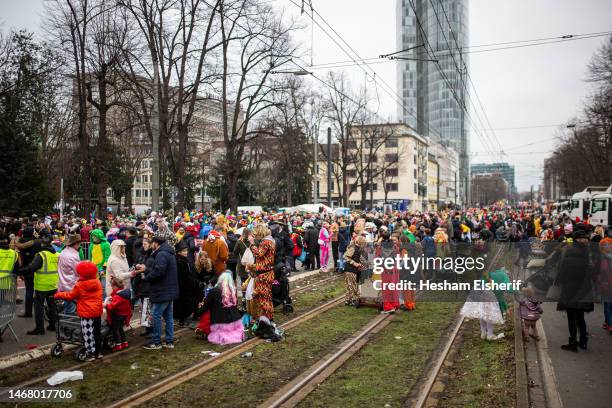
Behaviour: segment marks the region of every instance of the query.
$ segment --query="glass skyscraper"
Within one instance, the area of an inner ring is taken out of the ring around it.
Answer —
[[[467,103],[467,72],[468,62],[466,54],[462,54],[460,50],[468,45],[468,0],[397,0],[397,50],[406,50],[397,54],[397,83],[403,105],[399,110],[399,119],[414,128],[423,136],[427,136],[456,150],[459,156],[459,194],[465,204],[469,187],[469,138],[465,111],[470,108]]]

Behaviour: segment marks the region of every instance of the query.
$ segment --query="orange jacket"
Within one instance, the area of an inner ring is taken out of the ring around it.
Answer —
[[[220,274],[226,270],[226,262],[229,256],[228,246],[222,238],[218,238],[213,241],[208,240],[210,239],[205,239],[202,245],[202,250],[208,253],[209,258],[210,258],[213,265],[214,270],[216,274]]]
[[[78,263],[76,269],[77,273],[80,277],[73,289],[69,292],[59,292],[54,295],[54,299],[77,300],[77,315],[82,318],[92,318],[101,317],[103,313],[102,285],[98,277],[98,269],[96,265],[88,261]]]

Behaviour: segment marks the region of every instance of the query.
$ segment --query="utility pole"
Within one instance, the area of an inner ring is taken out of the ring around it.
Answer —
[[[154,67],[153,92],[153,106],[151,112],[150,124],[152,133],[152,158],[151,162],[152,176],[152,189],[151,193],[152,205],[151,204],[152,211],[159,211],[160,189],[159,164],[159,145],[160,141],[159,116],[159,66],[156,53],[154,53],[154,59],[153,63]]]
[[[436,161],[437,176],[436,195],[436,210],[439,210],[440,204],[440,165],[439,161]]]
[[[313,203],[318,205],[318,185],[317,187],[318,175],[318,126],[316,126],[313,137],[314,151],[314,166],[313,189]]]
[[[331,127],[328,127],[327,132],[327,150],[328,148],[327,155],[327,186],[328,206],[332,208],[332,198],[331,193],[332,174],[331,156],[332,152],[331,143]]]

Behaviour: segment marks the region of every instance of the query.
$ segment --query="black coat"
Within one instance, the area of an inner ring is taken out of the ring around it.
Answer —
[[[319,230],[313,227],[308,227],[304,233],[304,242],[306,245],[308,253],[317,253],[319,250],[318,237],[319,239]]]
[[[577,309],[589,312],[594,311],[592,284],[592,271],[590,261],[589,246],[578,243],[573,243],[565,248],[560,261],[558,274],[555,283],[561,287],[561,293],[559,301],[557,305],[557,310]]]
[[[191,232],[187,231],[184,235],[182,239],[186,243],[188,250],[188,254],[187,256],[192,265],[196,264],[195,263],[195,255],[198,249],[195,242],[195,238],[192,234]]]
[[[126,247],[125,251],[128,264],[130,267],[134,265],[137,259],[135,255],[136,243],[139,237],[135,236],[131,236],[125,239]],[[142,241],[141,244],[142,246]]]
[[[180,255],[176,257],[179,292],[179,297],[174,303],[174,317],[180,319],[184,319],[193,313],[196,308],[198,300],[199,282],[197,278],[194,264],[190,262],[188,258]]]
[[[147,268],[143,279],[150,284],[150,292],[149,296],[152,303],[159,303],[172,301],[178,298],[179,292],[177,272],[177,266],[174,249],[168,243],[164,242],[152,255],[154,261],[151,268]]]
[[[232,323],[238,320],[242,317],[236,306],[224,307],[222,303],[221,290],[219,287],[214,287],[207,295],[204,305],[199,311],[200,314],[210,311],[210,324],[219,324]]]

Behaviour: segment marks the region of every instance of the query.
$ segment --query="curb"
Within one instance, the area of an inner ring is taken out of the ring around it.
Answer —
[[[547,339],[543,324],[542,324],[541,319],[537,321],[537,329],[540,336],[540,340],[537,345],[538,361],[539,359],[541,372],[547,405],[548,408],[563,408],[563,404],[558,390],[556,377],[554,372],[554,368],[548,352],[548,346]]]
[[[522,327],[519,312],[519,304],[514,300],[514,309],[512,313],[514,317],[515,357],[516,396],[516,408],[530,408],[529,388],[529,384],[527,372],[527,365],[525,357],[525,351],[522,333]]]

